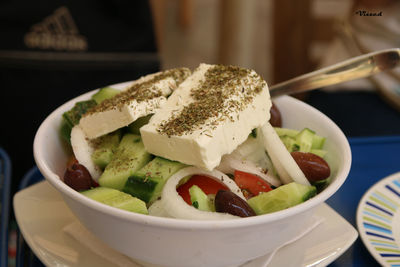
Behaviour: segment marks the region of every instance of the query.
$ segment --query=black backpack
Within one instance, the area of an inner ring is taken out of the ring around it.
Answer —
[[[13,163],[13,190],[17,185],[18,181],[28,169],[34,165],[32,147],[34,135],[41,122],[57,107],[70,99],[90,90],[111,84],[135,79],[146,74],[158,71],[160,66],[157,52],[150,8],[148,1],[111,1],[76,0],[72,1],[51,0],[43,1],[10,1],[0,0],[0,80],[1,84],[0,105],[1,117],[0,144],[9,154]]]

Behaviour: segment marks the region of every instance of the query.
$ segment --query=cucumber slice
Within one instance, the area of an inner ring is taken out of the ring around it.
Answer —
[[[215,211],[215,208],[210,198],[203,192],[201,188],[196,185],[193,185],[193,186],[189,188],[189,192],[191,201],[193,206],[198,209],[200,210],[207,211]]]
[[[68,143],[71,144],[70,140],[71,136],[72,127],[71,126],[64,117],[62,120],[60,128],[60,134],[63,140],[64,140]]]
[[[60,128],[60,132],[63,139],[70,143],[70,137],[71,131],[74,126],[78,124],[83,114],[93,107],[105,100],[105,99],[113,97],[113,96],[121,91],[108,87],[101,89],[93,95],[91,99],[75,103],[74,107],[68,111],[64,112],[62,116],[63,120]]]
[[[84,191],[83,190],[82,194],[94,200],[110,206],[129,211],[144,214],[148,214],[148,209],[147,211],[146,203],[141,200],[130,195],[122,192],[115,189],[103,187],[99,187]]]
[[[252,209],[256,212],[257,215],[265,214],[289,208],[301,203],[316,195],[316,187],[292,182],[293,183],[286,184],[268,192],[259,194],[259,195],[249,199],[248,203]]]
[[[327,153],[327,152],[326,150],[318,149],[311,149],[310,152],[319,156],[322,158],[324,158]]]
[[[294,138],[290,137],[291,136],[283,135],[285,136],[281,136],[280,138],[286,147],[289,152],[298,151],[300,150],[300,146],[299,145]]]
[[[313,139],[315,135],[315,132],[307,128],[304,128],[303,130],[299,132],[299,134],[295,137],[296,141],[299,146],[299,151],[304,152],[309,152],[311,149],[313,143]]]
[[[277,132],[278,136],[288,136],[294,138],[297,134],[298,136],[299,131],[297,130],[286,128],[274,127],[275,131]]]
[[[324,145],[326,138],[315,134],[313,137],[312,144],[311,148],[314,149],[322,149]]]
[[[99,89],[99,91],[92,96],[92,99],[96,101],[97,105],[98,104],[102,102],[107,99],[111,98],[120,92],[119,90],[109,87],[106,87]]]
[[[122,131],[118,130],[113,132],[92,140],[92,143],[95,149],[91,157],[94,163],[99,166],[102,170],[108,165],[112,158],[116,149],[117,149],[121,139],[121,132]]]
[[[323,149],[326,139],[325,137],[317,135],[314,131],[308,128],[304,128],[303,130],[299,131],[291,129],[274,127],[274,129],[286,147],[289,152],[297,151],[306,152],[310,152],[322,157],[326,155],[327,151]]]
[[[312,183],[312,185],[316,187],[317,193],[319,193],[323,191],[330,183],[331,182],[331,178],[328,178],[323,180],[317,181]]]
[[[59,130],[61,135],[63,139],[70,143],[70,138],[72,129],[75,125],[79,124],[79,121],[83,114],[87,112],[90,108],[94,107],[97,103],[93,100],[88,100],[86,101],[81,101],[76,103],[73,108],[68,111],[64,112],[62,116],[62,122]]]
[[[181,169],[187,165],[185,165],[176,161],[171,161],[167,159],[160,157],[156,157],[144,166],[131,175],[127,180],[122,190],[124,192],[132,195],[139,198],[148,203],[154,202],[160,196],[165,183],[171,176]]]
[[[142,141],[140,136],[131,134],[125,134],[122,139],[117,148],[110,162],[105,169],[103,173],[100,177],[98,181],[101,186],[122,190],[129,176],[133,175],[137,171],[150,161],[152,157],[145,149]]]
[[[121,200],[127,199],[130,195],[126,196],[126,194],[122,195],[121,196],[120,191],[114,189],[103,187],[97,187],[84,191],[80,192],[84,195],[92,199],[100,202],[109,204],[111,205],[118,197],[119,195]]]
[[[153,114],[149,114],[149,115],[142,117],[139,118],[127,126],[128,127],[128,131],[134,134],[140,134],[140,128],[149,122],[149,121]]]
[[[80,123],[79,122],[83,114],[87,112],[88,110],[97,105],[96,101],[92,100],[85,100],[87,101],[82,101],[75,103],[74,107],[70,110],[63,113],[63,116],[66,121],[71,125],[71,128],[76,125]]]
[[[257,138],[257,129],[253,129],[250,134],[249,137],[252,136],[250,137]]]

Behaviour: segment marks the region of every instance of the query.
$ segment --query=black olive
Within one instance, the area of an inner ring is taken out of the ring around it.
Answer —
[[[254,216],[256,215],[252,208],[250,207],[246,201],[238,196],[234,193],[230,191],[224,190],[219,190],[216,195],[215,198],[215,208],[217,212],[223,212],[242,217],[247,217]]]
[[[269,121],[272,126],[277,127],[282,127],[282,119],[281,114],[279,110],[276,105],[272,102],[272,106],[270,110],[270,116],[271,114],[270,121]]]
[[[86,167],[76,162],[73,163],[67,167],[66,171],[65,171],[63,179],[66,184],[72,188],[77,191],[81,191],[90,189],[93,185],[93,180],[89,172],[86,168]]]

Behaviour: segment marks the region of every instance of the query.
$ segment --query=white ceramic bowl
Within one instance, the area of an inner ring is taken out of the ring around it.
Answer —
[[[293,237],[308,223],[318,205],[322,203],[338,190],[345,180],[350,169],[351,161],[351,153],[348,141],[342,132],[330,119],[320,112],[306,104],[291,97],[284,96],[274,100],[283,115],[284,127],[299,129],[306,127],[313,129],[319,134],[327,137],[326,148],[329,152],[327,160],[332,168],[333,181],[325,190],[313,198],[297,206],[271,214],[234,220],[222,221],[194,221],[148,216],[129,212],[110,207],[89,199],[65,185],[60,179],[64,173],[69,153],[59,136],[59,129],[62,113],[71,108],[76,101],[88,99],[94,90],[68,102],[57,109],[47,117],[38,130],[34,142],[34,156],[38,167],[48,182],[58,190],[69,207],[86,228],[110,246],[126,255],[143,262],[166,266],[237,266],[249,260],[268,253]]]

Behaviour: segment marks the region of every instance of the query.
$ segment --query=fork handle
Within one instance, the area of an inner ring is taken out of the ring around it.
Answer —
[[[370,76],[380,72],[392,69],[398,66],[400,61],[400,48],[393,48],[391,49],[381,50],[352,58],[322,69],[311,72],[272,86],[269,89],[271,97],[308,91],[335,84]]]

